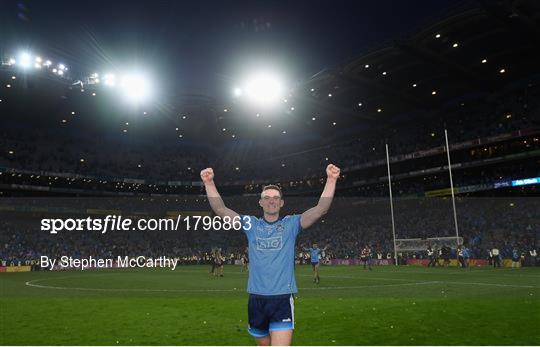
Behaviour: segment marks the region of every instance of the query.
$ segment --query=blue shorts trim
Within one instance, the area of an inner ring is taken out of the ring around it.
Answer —
[[[269,331],[277,331],[290,330],[294,330],[294,325],[292,321],[288,322],[270,322],[269,327]]]
[[[248,328],[248,333],[252,336],[258,338],[260,338],[265,337],[269,335],[269,331],[267,330],[262,330],[249,327]]]

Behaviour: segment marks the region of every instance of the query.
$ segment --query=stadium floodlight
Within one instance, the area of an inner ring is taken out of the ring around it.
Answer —
[[[64,72],[63,70],[57,70],[57,74],[61,76],[63,76]]]
[[[38,56],[35,58],[35,62],[38,63],[40,63],[41,65],[42,61],[42,58]]]
[[[244,93],[248,98],[250,102],[257,104],[259,106],[269,106],[276,103],[278,100],[282,99],[283,88],[280,79],[275,75],[267,72],[255,73],[247,79],[243,89]]]
[[[116,85],[116,79],[114,74],[111,74],[109,73],[104,75],[104,83],[106,86],[113,87]]]
[[[234,89],[234,94],[236,97],[240,97],[243,93],[242,89],[237,87],[237,88]]]
[[[30,54],[26,52],[22,52],[19,57],[18,62],[19,60],[19,65],[23,68],[27,68],[30,66],[31,58]]]
[[[92,84],[98,84],[100,83],[99,74],[97,73],[92,73],[89,78],[89,83]]]
[[[146,100],[150,96],[151,92],[151,87],[149,82],[147,78],[143,75],[139,73],[131,73],[126,75],[122,78],[121,85],[124,96],[131,102],[141,102]]]
[[[51,66],[52,64],[53,63],[49,60],[47,60],[43,65],[47,67]]]
[[[16,60],[14,58],[10,58],[9,60],[9,64],[11,65],[15,65],[16,64]]]

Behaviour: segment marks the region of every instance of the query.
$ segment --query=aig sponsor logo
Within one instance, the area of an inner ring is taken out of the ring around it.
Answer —
[[[268,250],[280,250],[282,247],[282,238],[283,237],[279,236],[278,237],[262,238],[256,238],[257,246],[257,250],[267,251]]]

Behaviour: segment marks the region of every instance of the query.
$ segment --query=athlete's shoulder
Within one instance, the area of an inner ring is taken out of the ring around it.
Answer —
[[[282,218],[282,221],[285,222],[289,222],[291,221],[296,222],[300,220],[301,216],[300,214],[294,214],[292,215],[288,215]]]
[[[301,216],[300,214],[295,214],[293,215],[288,215],[282,218],[282,222],[296,226],[300,226],[300,222]]]

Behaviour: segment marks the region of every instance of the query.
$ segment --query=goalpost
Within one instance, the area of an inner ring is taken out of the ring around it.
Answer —
[[[392,179],[390,167],[390,159],[388,145],[386,143],[386,155],[387,173],[391,216],[394,251],[394,261],[395,265],[398,265],[398,252],[425,251],[430,246],[437,249],[441,249],[443,247],[447,247],[451,249],[456,249],[463,245],[463,238],[459,236],[458,222],[455,199],[451,160],[447,129],[444,129],[445,139],[445,150],[447,157],[447,166],[449,175],[452,206],[454,230],[455,236],[436,237],[426,238],[408,238],[396,239],[396,230],[393,199],[392,184]]]

